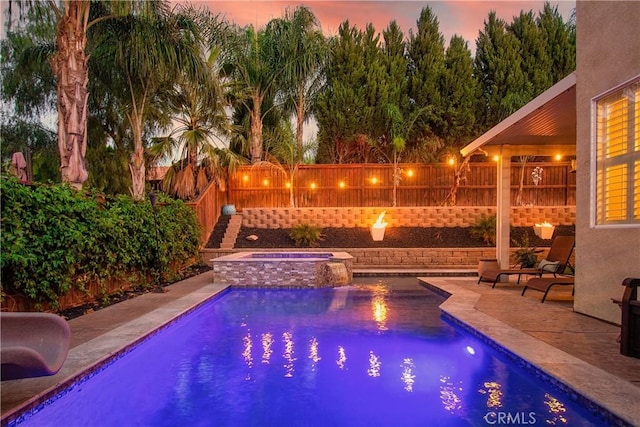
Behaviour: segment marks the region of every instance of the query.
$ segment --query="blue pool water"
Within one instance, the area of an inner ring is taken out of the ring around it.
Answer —
[[[153,336],[104,369],[70,389],[19,424],[24,426],[414,426],[561,425],[571,426],[601,426],[606,424],[560,391],[526,371],[474,337],[442,320],[438,307],[442,298],[425,289],[395,289],[381,285],[361,285],[330,289],[241,289],[228,291]]]

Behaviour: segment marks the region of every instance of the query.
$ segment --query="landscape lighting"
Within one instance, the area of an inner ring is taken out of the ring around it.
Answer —
[[[385,229],[388,223],[384,222],[383,219],[386,211],[382,211],[375,222],[370,229],[371,236],[374,241],[382,241],[384,237]]]

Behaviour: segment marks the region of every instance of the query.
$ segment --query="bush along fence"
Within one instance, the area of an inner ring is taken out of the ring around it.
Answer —
[[[2,249],[0,256],[2,279],[0,293],[2,310],[52,310],[66,308],[138,286],[156,286],[198,259],[201,231],[194,211],[181,201],[163,200],[154,207],[149,200],[138,202],[123,196],[108,199],[98,194],[86,194],[76,191],[65,185],[21,185],[15,179],[3,177],[1,183],[1,225]]]

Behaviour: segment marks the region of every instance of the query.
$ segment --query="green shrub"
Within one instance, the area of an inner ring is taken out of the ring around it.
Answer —
[[[491,246],[496,244],[496,215],[490,215],[482,214],[476,219],[476,223],[472,226],[470,232],[473,238],[479,238],[483,240],[485,244]]]
[[[1,294],[25,295],[37,302],[48,302],[56,305],[58,297],[67,293],[72,286],[79,289],[92,280],[103,281],[112,278],[124,278],[142,281],[154,273],[157,279],[168,273],[170,267],[182,265],[197,256],[199,248],[199,227],[193,211],[181,201],[164,200],[154,211],[148,200],[139,203],[124,195],[109,199],[99,194],[79,192],[66,185],[22,185],[12,178],[3,177],[0,183],[1,195],[1,239],[0,266],[2,275]]]
[[[304,246],[309,247],[314,247],[318,246],[320,239],[321,241],[323,237],[321,228],[306,224],[298,224],[292,228],[289,235],[292,240],[294,240],[296,247]]]
[[[513,244],[517,245],[518,249],[514,253],[514,258],[516,263],[520,265],[521,268],[531,268],[535,266],[537,262],[537,252],[536,248],[530,245],[529,239],[527,234],[523,234],[519,239],[513,239]]]

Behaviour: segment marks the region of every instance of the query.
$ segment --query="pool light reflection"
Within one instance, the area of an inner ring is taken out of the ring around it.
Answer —
[[[282,337],[285,347],[283,357],[285,360],[284,368],[285,366],[285,378],[293,377],[294,369],[294,362],[296,359],[294,356],[294,344],[293,337],[291,332],[285,332]]]
[[[404,389],[408,392],[413,392],[413,385],[415,382],[416,375],[414,373],[415,366],[411,358],[405,358],[401,366],[402,370],[401,380],[405,385]]]
[[[340,369],[344,369],[345,367],[346,362],[347,358],[346,357],[346,353],[344,347],[340,346],[338,348],[338,358],[336,362],[338,366]]]
[[[547,424],[555,425],[557,421],[562,424],[568,424],[568,419],[564,415],[566,412],[566,408],[563,403],[558,400],[549,394],[545,392],[545,399],[544,403],[549,409],[549,413],[552,415],[553,419],[547,421]]]
[[[501,390],[501,385],[496,382],[484,382],[484,389],[481,389],[478,391],[482,394],[487,394],[487,402],[486,404],[487,408],[498,408],[502,407],[502,398],[503,394]]]
[[[314,364],[321,360],[321,357],[319,356],[318,347],[318,343],[317,338],[313,337],[310,342],[309,353],[309,359],[311,359]]]
[[[274,341],[273,337],[271,333],[263,333],[261,337],[262,347],[263,349],[262,360],[261,360],[263,364],[269,364],[271,356],[273,352],[272,347]]]
[[[372,377],[378,377],[380,376],[380,372],[381,362],[378,356],[373,353],[373,351],[370,351],[369,356],[369,367],[367,371],[368,375]]]
[[[440,389],[440,399],[443,405],[444,409],[452,413],[453,413],[457,410],[461,409],[462,405],[461,406],[462,399],[458,396],[456,388],[452,381],[450,377],[446,376],[440,376],[440,380],[441,384]]]

